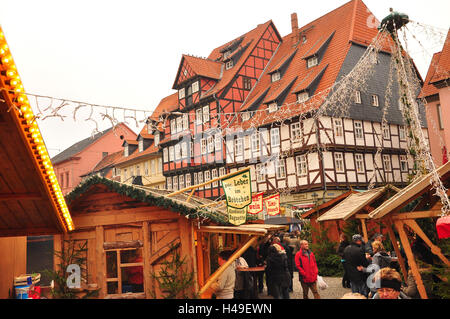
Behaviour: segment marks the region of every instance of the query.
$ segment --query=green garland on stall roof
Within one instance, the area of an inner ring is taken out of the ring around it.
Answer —
[[[213,212],[196,208],[190,208],[178,202],[162,196],[155,196],[151,194],[147,194],[144,190],[138,189],[132,186],[124,185],[102,177],[94,176],[80,184],[71,192],[65,196],[66,202],[69,204],[77,198],[88,191],[88,189],[97,184],[103,184],[110,190],[122,195],[127,196],[136,200],[167,209],[174,212],[178,213],[191,219],[202,218],[209,219],[222,225],[229,224],[228,219]],[[248,215],[247,220],[252,220],[257,218]]]

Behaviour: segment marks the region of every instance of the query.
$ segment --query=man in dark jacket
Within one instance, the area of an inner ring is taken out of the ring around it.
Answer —
[[[289,290],[290,276],[288,268],[288,263],[286,253],[284,249],[280,243],[280,239],[278,237],[274,237],[272,245],[271,244],[268,251],[267,260],[266,273],[269,275],[270,279],[268,283],[272,296],[276,299],[289,299]]]
[[[362,236],[358,234],[352,235],[352,241],[349,246],[344,249],[343,258],[345,260],[344,264],[345,270],[347,274],[350,281],[351,288],[353,293],[359,293],[367,297],[368,293],[368,289],[366,283],[366,277],[363,271],[358,270],[358,266],[367,267],[369,263],[366,258],[364,251],[361,249],[362,241]]]
[[[351,288],[350,285],[350,281],[348,280],[348,276],[345,270],[344,264],[345,260],[343,258],[343,254],[344,250],[349,244],[349,243],[345,234],[343,233],[341,233],[340,238],[340,242],[339,246],[337,250],[337,254],[341,257],[341,263],[343,264],[344,270],[344,274],[342,280],[342,286],[345,288]]]
[[[309,243],[305,240],[300,241],[300,249],[295,256],[295,263],[297,268],[299,272],[299,279],[302,286],[303,294],[303,299],[308,299],[308,294],[310,288],[315,299],[321,299],[317,289],[317,283],[318,269],[316,261],[313,252],[309,250]]]

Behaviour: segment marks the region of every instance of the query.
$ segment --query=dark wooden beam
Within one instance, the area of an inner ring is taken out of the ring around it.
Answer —
[[[0,193],[0,201],[17,200],[41,200],[43,199],[41,195],[38,193]]]

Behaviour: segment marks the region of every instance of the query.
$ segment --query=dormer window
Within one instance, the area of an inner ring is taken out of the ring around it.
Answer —
[[[141,138],[138,143],[138,147],[140,153],[141,152],[144,150],[144,145],[143,141],[144,142],[142,138]]]
[[[356,104],[360,104],[362,103],[361,100],[361,92],[359,91],[355,91],[354,100],[354,101]]]
[[[178,91],[179,97],[179,99],[181,99],[185,97],[185,90],[186,89],[182,88]]]
[[[124,156],[127,157],[129,156],[129,149],[127,144],[124,149]]]
[[[232,68],[234,64],[233,65],[233,60],[230,60],[226,62],[225,66],[226,70],[228,70]]]
[[[277,102],[274,102],[268,105],[268,112],[270,113],[274,112],[278,110],[278,106]]]
[[[305,91],[305,92],[298,93],[297,96],[297,102],[300,103],[306,102],[309,98],[309,93]]]
[[[271,81],[274,82],[278,81],[279,79],[280,81],[281,75],[279,71],[276,72],[272,73],[271,77]]]
[[[302,43],[306,43],[307,42],[307,38],[304,34],[302,37]]]
[[[225,61],[231,54],[231,50],[228,50],[224,52],[223,57]]]
[[[310,68],[314,66],[318,65],[318,60],[317,56],[313,56],[307,59],[307,67]]]
[[[160,134],[159,132],[155,134],[154,141],[155,146],[158,146],[160,139]]]

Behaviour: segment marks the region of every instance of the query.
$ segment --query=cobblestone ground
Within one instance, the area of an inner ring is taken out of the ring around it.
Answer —
[[[323,277],[325,282],[328,284],[328,288],[324,290],[319,289],[319,293],[322,299],[339,299],[346,293],[351,292],[351,289],[342,287],[342,277]],[[290,293],[290,299],[303,299],[303,293],[301,285],[298,278],[298,273],[294,271],[293,286],[294,291]],[[265,285],[263,292],[259,296],[260,299],[273,299],[273,297],[267,295],[267,288]],[[313,299],[312,292],[309,292],[309,298]]]

